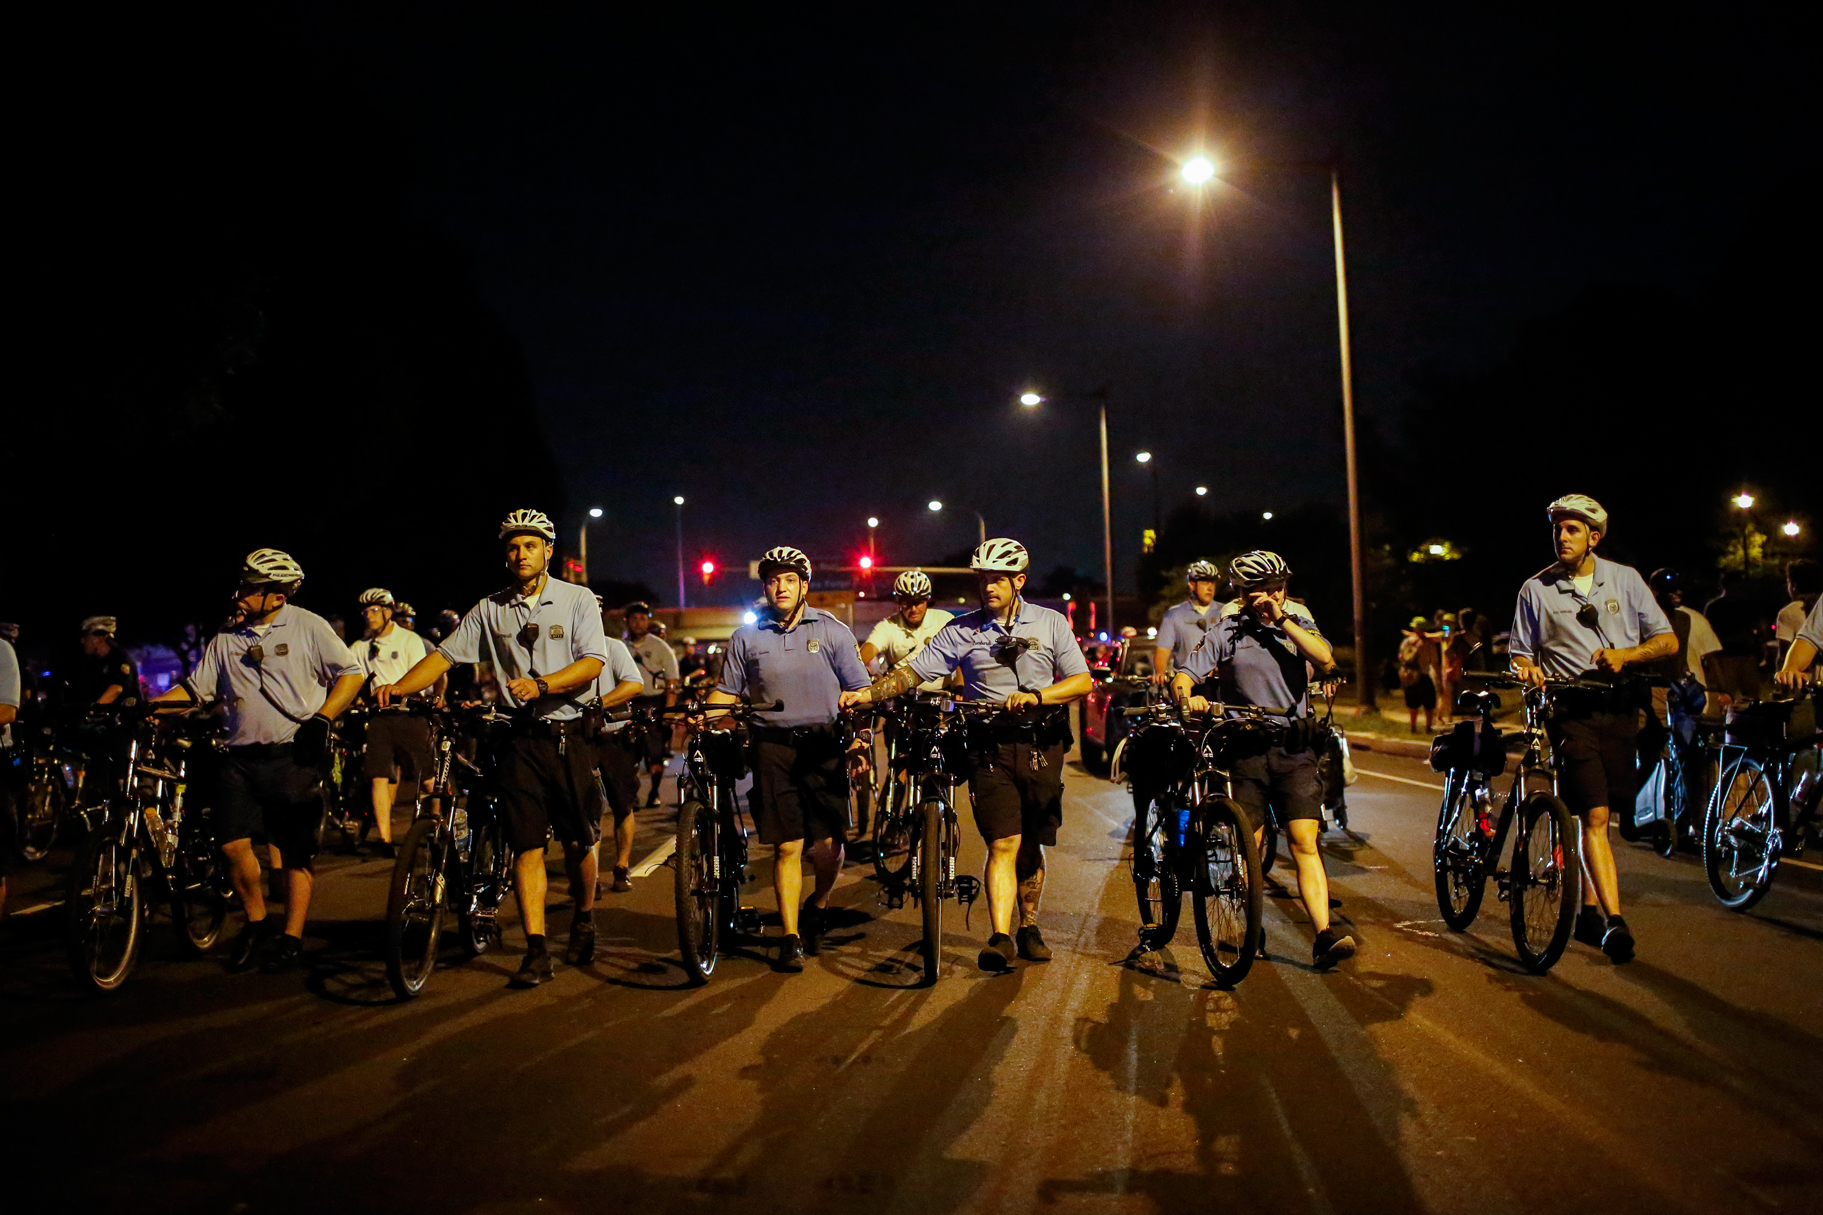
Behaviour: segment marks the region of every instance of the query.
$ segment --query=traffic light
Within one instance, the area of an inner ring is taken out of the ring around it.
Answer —
[[[858,566],[864,572],[869,572],[872,570],[874,563],[872,556],[868,555],[862,555],[858,560]]]
[[[703,583],[706,587],[712,582],[717,568],[714,559],[705,559],[699,565]]]

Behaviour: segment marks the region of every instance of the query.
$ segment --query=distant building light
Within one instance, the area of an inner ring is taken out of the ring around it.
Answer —
[[[1200,497],[1205,496],[1209,493],[1207,486],[1201,485],[1195,486],[1195,494]]]
[[[1442,544],[1432,544],[1428,546],[1428,551],[1431,555],[1442,556],[1446,550]]]
[[[1264,511],[1261,516],[1263,520],[1268,521],[1272,520],[1274,517],[1274,512],[1270,511]]]

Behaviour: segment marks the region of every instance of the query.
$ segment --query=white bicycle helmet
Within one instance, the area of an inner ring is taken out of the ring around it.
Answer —
[[[245,558],[240,580],[248,585],[284,584],[293,591],[304,581],[304,573],[296,561],[288,554],[277,549],[263,548],[251,553]]]
[[[806,583],[812,578],[812,567],[809,559],[801,550],[788,546],[776,546],[765,553],[759,561],[759,576],[762,581],[768,581],[775,573],[795,570]]]
[[[112,638],[117,630],[117,619],[112,616],[91,616],[82,621],[79,632],[83,635],[100,634]]]
[[[1187,582],[1204,581],[1219,581],[1219,571],[1213,563],[1206,560],[1198,560],[1191,563],[1187,568],[1185,576]]]
[[[1552,502],[1548,508],[1548,517],[1554,523],[1563,517],[1574,517],[1582,519],[1593,529],[1606,535],[1608,528],[1608,514],[1600,503],[1588,496],[1579,494],[1568,494]]]
[[[930,577],[918,568],[902,572],[895,580],[891,591],[896,598],[929,599],[935,593]]]
[[[368,606],[394,606],[394,599],[390,591],[383,588],[374,587],[363,591],[359,597],[358,604],[364,608]]]
[[[406,620],[415,619],[415,609],[408,602],[400,600],[395,603],[394,610],[395,618]]]
[[[1291,573],[1290,567],[1278,554],[1263,550],[1254,550],[1236,557],[1231,563],[1229,569],[1230,579],[1237,588],[1248,589],[1288,579]]]
[[[536,534],[554,543],[556,536],[556,530],[549,517],[540,511],[528,509],[517,509],[510,513],[501,524],[499,538],[504,539],[514,534],[525,533]]]
[[[1022,544],[1009,538],[993,538],[978,545],[970,559],[970,568],[977,571],[1021,573],[1029,567],[1029,553]]]

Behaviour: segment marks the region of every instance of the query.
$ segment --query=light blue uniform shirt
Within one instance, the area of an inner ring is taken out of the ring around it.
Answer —
[[[1172,668],[1182,669],[1191,653],[1203,639],[1206,631],[1219,618],[1220,606],[1214,602],[1206,608],[1200,608],[1192,598],[1173,606],[1163,615],[1154,647],[1170,650]]]
[[[1807,641],[1818,649],[1820,658],[1823,658],[1823,596],[1810,610],[1794,639]],[[15,685],[15,699],[17,695],[17,670],[16,665],[14,669]],[[4,703],[4,691],[0,688],[0,703]]]
[[[269,626],[242,624],[215,634],[183,685],[196,702],[224,702],[230,746],[290,743],[301,722],[321,710],[330,687],[343,676],[362,673],[347,648],[321,616],[289,603],[280,609]]]
[[[1527,580],[1520,590],[1508,647],[1511,656],[1529,658],[1553,678],[1574,678],[1592,671],[1595,650],[1632,648],[1673,629],[1637,569],[1596,557],[1592,584],[1586,597],[1577,591],[1570,576],[1554,565]],[[1594,626],[1584,625],[1577,617],[1586,603],[1597,609]]]
[[[1283,626],[1268,626],[1243,610],[1222,608],[1220,618],[1210,625],[1203,641],[1181,668],[1200,684],[1213,672],[1218,675],[1218,697],[1224,703],[1252,705],[1272,709],[1294,707],[1293,717],[1308,717],[1309,664]],[[1312,616],[1298,602],[1286,601],[1283,609],[1306,631],[1322,637]]]
[[[8,705],[17,709],[22,700],[22,683],[16,653],[11,643],[0,637],[0,704]],[[0,727],[0,746],[11,746],[11,723]]]
[[[719,685],[721,691],[757,702],[783,701],[783,711],[758,718],[768,726],[791,727],[831,724],[837,719],[840,693],[869,687],[871,681],[860,660],[854,635],[842,622],[824,610],[806,607],[796,626],[787,631],[779,621],[763,620],[736,630],[729,641]]]
[[[502,702],[513,709],[526,707],[507,688],[509,680],[552,675],[584,657],[592,657],[606,664],[609,655],[599,607],[592,593],[582,586],[547,577],[535,603],[523,598],[516,588],[506,588],[483,599],[471,609],[454,632],[438,648],[452,664],[487,661],[493,665]],[[557,721],[575,720],[595,692],[590,682],[570,692],[542,696],[531,706],[535,718]],[[535,637],[528,626],[537,625]]]
[[[642,683],[641,672],[625,642],[615,638],[607,638],[606,643],[608,658],[594,684],[594,699],[604,698],[623,682]],[[611,733],[626,729],[631,721],[608,722],[605,732]]]
[[[937,679],[960,667],[964,675],[964,700],[1002,701],[1018,690],[1035,692],[1069,677],[1087,673],[1089,669],[1066,618],[1059,612],[1021,600],[1010,631],[1003,627],[997,613],[984,608],[957,616],[910,661],[909,668],[923,680]],[[997,655],[1012,655],[1003,645],[1008,636],[1035,641],[1010,666]]]

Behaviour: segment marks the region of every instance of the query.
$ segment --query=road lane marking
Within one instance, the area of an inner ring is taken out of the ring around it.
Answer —
[[[1428,782],[1388,774],[1357,766],[1356,771],[1361,774],[1438,791],[1444,791],[1446,786],[1438,785]]]
[[[19,909],[9,913],[9,916],[22,916],[40,913],[64,905],[64,900],[53,901]]]
[[[630,870],[630,876],[636,878],[645,878],[666,862],[675,851],[676,845],[676,835],[667,835],[653,851]]]

